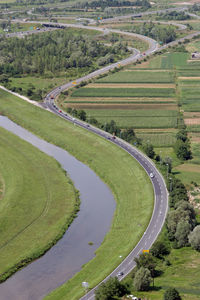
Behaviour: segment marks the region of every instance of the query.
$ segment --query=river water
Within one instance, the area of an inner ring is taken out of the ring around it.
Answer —
[[[39,138],[11,121],[7,117],[0,116],[0,126],[4,128],[30,143],[45,153],[55,158],[67,172],[76,187],[80,192],[81,205],[78,215],[61,240],[54,246],[43,256],[19,271],[6,281],[0,285],[0,300],[40,300],[51,291],[65,282],[81,269],[81,266],[93,258],[95,250],[99,247],[110,227],[115,208],[115,200],[110,190],[91,169],[73,157],[66,151]],[[94,243],[92,246],[88,245],[90,241]]]

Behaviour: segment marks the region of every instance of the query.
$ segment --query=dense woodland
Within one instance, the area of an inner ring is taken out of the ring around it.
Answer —
[[[118,1],[120,0],[108,0],[104,1],[100,0],[93,0],[95,1],[87,2],[83,2],[75,4],[74,7],[88,8],[92,8],[95,9],[101,7],[99,8],[103,9],[107,7],[116,7],[135,6],[139,6],[147,8],[150,8],[151,6],[150,2],[147,0],[138,0],[134,1],[124,0]]]
[[[158,15],[156,19],[173,20],[187,20],[191,19],[190,15],[189,15],[182,11],[183,12],[174,11],[170,11],[172,12],[168,12],[159,14]]]
[[[129,50],[119,42],[112,46],[108,47],[96,41],[89,36],[79,34],[77,35],[73,35],[67,30],[56,30],[56,31],[43,34],[26,36],[24,39],[14,38],[10,39],[2,38],[0,44],[0,75],[5,74],[10,76],[31,74],[32,75],[36,74],[43,75],[55,76],[55,74],[64,73],[71,68],[94,68],[107,63],[112,63],[114,60],[114,55],[120,56]]]
[[[148,36],[158,41],[160,41],[164,43],[168,43],[175,40],[177,36],[176,33],[174,26],[168,25],[170,26],[164,25],[166,26],[157,25],[151,22],[149,23],[144,23],[141,25],[140,26],[134,25],[133,26],[129,31],[138,33],[143,35]]]

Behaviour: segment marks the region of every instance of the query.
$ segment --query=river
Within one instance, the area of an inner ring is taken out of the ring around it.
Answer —
[[[69,279],[76,273],[81,270],[81,266],[93,258],[95,254],[95,250],[99,247],[110,227],[115,209],[115,200],[110,190],[90,168],[79,161],[72,156],[66,151],[39,138],[23,128],[11,121],[6,117],[0,115],[0,126],[13,133],[31,144],[50,156],[54,157],[61,165],[64,170],[66,170],[69,176],[72,180],[76,189],[79,190],[81,203],[78,215],[64,235],[62,239],[43,256],[16,273],[0,285],[0,300],[39,300]],[[89,245],[88,242],[93,242],[93,245]]]

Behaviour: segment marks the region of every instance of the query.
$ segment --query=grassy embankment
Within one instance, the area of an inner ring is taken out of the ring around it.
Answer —
[[[69,123],[62,119],[48,112],[32,106],[24,101],[0,90],[1,112],[19,124],[43,138],[67,150],[73,155],[91,167],[110,187],[116,199],[117,206],[110,231],[106,236],[102,245],[96,252],[96,257],[82,268],[83,269],[63,286],[47,298],[52,299],[78,299],[83,292],[81,285],[81,281],[88,281],[91,287],[98,283],[102,279],[115,267],[116,267],[135,245],[141,236],[150,219],[153,206],[153,190],[149,179],[145,172],[132,157],[124,151],[107,141],[95,135]]]
[[[76,194],[72,183],[54,159],[49,157],[35,148],[4,129],[0,128],[0,200],[1,198],[0,210],[0,281],[4,280],[14,272],[32,260],[40,256],[54,244],[63,234],[72,221],[75,216],[78,205]]]

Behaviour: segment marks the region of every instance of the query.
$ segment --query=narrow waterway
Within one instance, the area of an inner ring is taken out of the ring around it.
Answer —
[[[105,235],[110,227],[115,207],[114,197],[109,189],[91,169],[73,157],[66,151],[39,138],[11,121],[7,117],[0,116],[0,126],[4,128],[30,143],[45,153],[55,158],[67,172],[72,180],[75,186],[80,192],[81,206],[77,217],[74,221],[61,240],[43,256],[15,274],[5,282],[0,285],[0,300],[40,300],[47,294],[70,278],[81,269],[81,266],[93,258],[95,250],[99,247],[103,240]],[[94,242],[92,246],[88,245],[88,242]]]

